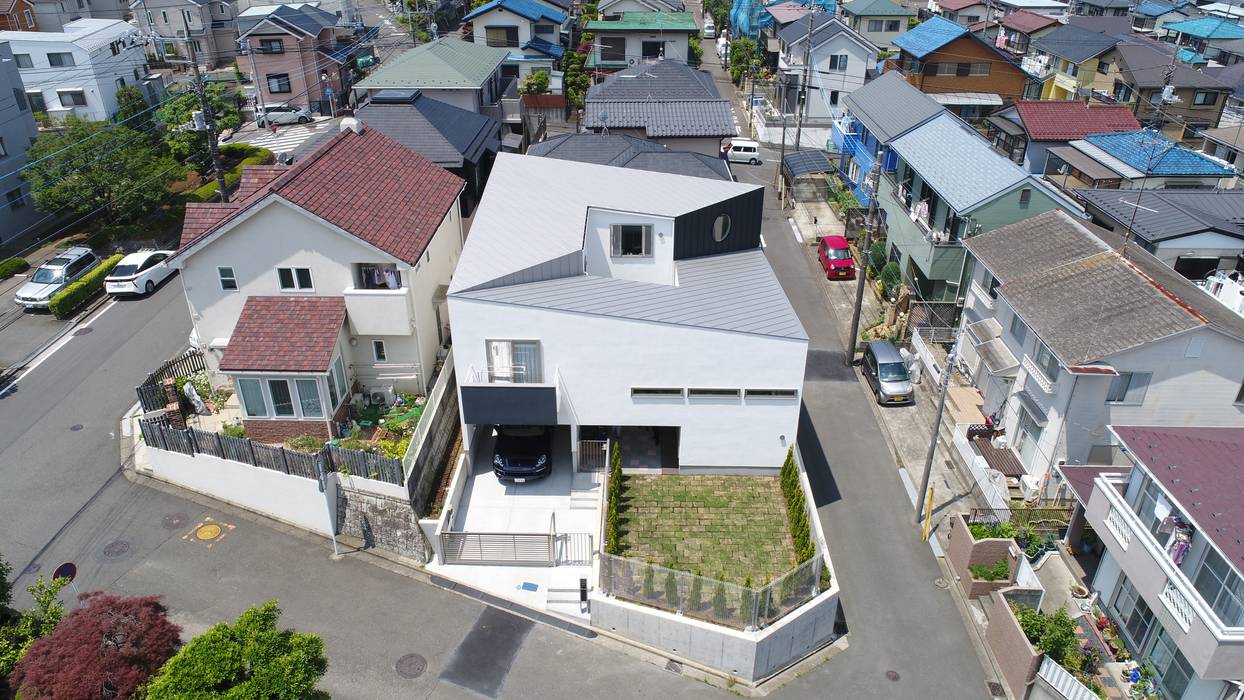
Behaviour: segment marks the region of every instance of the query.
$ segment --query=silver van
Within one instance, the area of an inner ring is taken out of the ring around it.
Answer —
[[[874,391],[878,404],[908,404],[914,402],[913,389],[909,373],[903,358],[893,343],[887,340],[876,340],[868,343],[865,349],[862,364],[865,376]]]
[[[731,139],[728,157],[729,162],[746,163],[753,165],[759,165],[761,162],[759,155],[759,143],[753,140],[739,139]]]
[[[99,259],[88,247],[74,247],[66,250],[41,265],[29,276],[29,280],[16,291],[15,302],[27,309],[48,309],[51,298],[99,264]]]

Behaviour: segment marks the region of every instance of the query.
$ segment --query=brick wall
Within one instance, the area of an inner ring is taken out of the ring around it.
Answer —
[[[321,437],[326,441],[330,438],[328,424],[321,420],[243,420],[243,424],[247,437],[259,442],[275,444],[284,443],[288,438],[309,434]]]
[[[1014,584],[1019,564],[1018,556],[1022,556],[1017,544],[1011,539],[998,538],[974,539],[967,525],[967,517],[963,513],[952,517],[947,558],[963,592],[970,598],[985,596]],[[972,578],[969,566],[990,565],[1004,558],[1008,561],[1009,573],[1007,579],[996,581],[977,581]],[[1013,551],[1019,555],[1013,556]]]
[[[1010,607],[1009,602],[999,593],[995,591],[991,595],[992,602],[985,637],[1002,673],[1003,678],[1014,698],[1023,698],[1038,669],[1043,655],[1031,646]]]

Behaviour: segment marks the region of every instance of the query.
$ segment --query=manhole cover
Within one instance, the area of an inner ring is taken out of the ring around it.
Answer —
[[[900,680],[900,676],[899,673],[893,670],[887,670],[885,673],[885,677],[892,682],[896,682]]]
[[[41,568],[41,564],[37,562],[32,562],[26,566],[20,574],[24,576],[28,575],[32,575],[38,572]]]
[[[949,588],[949,583],[946,579],[942,577],[934,578],[934,584],[937,588],[945,590]]]
[[[1005,692],[1001,684],[997,682],[989,681],[991,682],[987,682],[987,687],[992,697],[998,697],[1000,698],[1005,697]]]
[[[670,658],[666,664],[665,669],[672,672],[677,674],[681,674],[683,670],[682,664]]]
[[[395,664],[395,670],[402,678],[413,679],[420,677],[427,670],[427,662],[425,658],[418,654],[405,654],[397,660]]]
[[[164,515],[161,522],[164,529],[173,530],[179,529],[185,525],[189,520],[189,516],[183,512],[177,512]]]
[[[198,540],[208,541],[216,539],[222,534],[222,530],[220,526],[215,524],[205,524],[197,529],[195,534]]]
[[[78,329],[73,332],[72,336],[81,336],[89,334],[94,331],[94,327],[84,327]]]
[[[119,558],[124,556],[129,553],[131,546],[129,542],[124,540],[117,540],[110,543],[103,548],[103,555],[107,558]]]
[[[70,426],[69,430],[75,432],[80,431],[85,427],[81,424],[73,424],[75,425]]]

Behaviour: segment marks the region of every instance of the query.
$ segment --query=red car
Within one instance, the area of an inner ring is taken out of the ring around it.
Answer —
[[[846,237],[837,235],[823,237],[818,249],[818,258],[829,280],[842,279],[848,280],[855,279],[855,262],[851,254]]]

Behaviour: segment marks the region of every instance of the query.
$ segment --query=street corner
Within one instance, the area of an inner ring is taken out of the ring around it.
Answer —
[[[232,531],[236,529],[236,525],[217,520],[210,516],[205,516],[180,538],[184,541],[210,549],[225,539]]]

